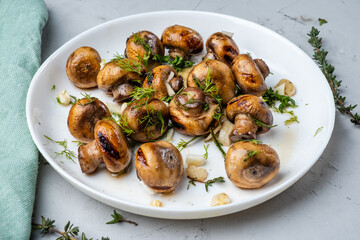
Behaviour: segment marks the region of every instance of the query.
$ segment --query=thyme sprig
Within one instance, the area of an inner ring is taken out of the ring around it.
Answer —
[[[342,81],[337,79],[337,77],[334,73],[335,68],[333,65],[329,64],[327,60],[327,56],[328,52],[323,49],[322,44],[322,38],[318,36],[320,32],[316,27],[312,27],[311,31],[306,35],[310,36],[308,41],[313,48],[313,58],[320,68],[328,82],[332,91],[335,103],[340,113],[350,116],[350,121],[356,125],[360,125],[360,116],[358,113],[354,113],[354,109],[358,106],[356,105],[346,105],[346,97],[340,95],[340,88]]]
[[[115,209],[113,214],[110,215],[114,218],[112,220],[106,223],[107,224],[114,224],[120,222],[127,222],[136,226],[138,226],[138,222],[137,224],[136,222],[124,219],[124,217],[118,213],[117,213]]]
[[[60,141],[56,141],[45,135],[43,136],[52,142],[57,144],[63,147],[65,149],[60,152],[56,152],[54,153],[58,156],[64,156],[69,160],[70,160],[75,163],[76,163],[74,159],[76,159],[76,153],[68,149],[67,142],[67,140]]]
[[[184,141],[183,139],[180,139],[180,141],[177,145],[176,147],[177,147],[179,151],[181,151],[185,148],[192,142],[198,138],[200,136],[196,136],[194,137],[188,141]]]
[[[48,218],[46,219],[42,216],[41,215],[42,220],[41,224],[36,223],[32,223],[32,229],[35,230],[39,230],[42,236],[43,236],[50,233],[57,233],[61,235],[56,239],[59,240],[77,240],[78,233],[80,232],[79,227],[77,226],[73,227],[75,226],[69,221],[67,223],[64,227],[64,231],[61,231],[55,228],[56,226],[54,225],[55,221]],[[84,232],[82,232],[81,239],[82,240],[93,240],[93,238],[87,239]],[[105,237],[101,237],[101,240],[110,240],[109,238]]]
[[[293,108],[297,107],[295,100],[288,96],[279,94],[276,90],[275,92],[270,86],[270,88],[266,90],[266,91],[262,97],[269,107],[274,109],[275,110],[281,112],[279,113],[284,113],[285,110],[289,107]],[[279,107],[276,107],[275,105],[277,101],[280,101],[280,103]]]
[[[205,149],[204,157],[206,161],[208,158],[208,152],[209,144],[205,145],[204,146],[204,151]]]
[[[190,185],[196,186],[196,183],[195,182],[201,183],[205,184],[205,189],[207,193],[209,189],[208,188],[210,185],[211,187],[213,183],[216,183],[225,182],[224,177],[220,177],[222,176],[216,178],[205,181],[202,181],[195,178],[190,178],[192,177],[187,176],[189,179],[187,189],[189,189]]]

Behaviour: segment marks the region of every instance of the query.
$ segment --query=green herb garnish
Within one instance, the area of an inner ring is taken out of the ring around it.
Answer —
[[[208,152],[209,144],[205,145],[204,146],[205,152],[204,157],[206,161],[208,158]]]
[[[323,126],[322,126],[318,128],[315,133],[313,137],[315,137],[323,128]]]
[[[226,153],[222,147],[222,145],[218,140],[215,135],[212,128],[210,128],[210,131],[212,138],[213,139],[216,146],[218,148],[222,155],[225,160],[226,157]]]
[[[182,139],[179,140],[181,141],[177,144],[176,148],[177,147],[179,151],[181,151],[185,148],[192,142],[200,136],[196,136],[194,137],[188,141],[187,142]]]
[[[247,151],[247,156],[242,160],[242,164],[243,163],[249,159],[250,158],[254,156],[258,153],[258,151],[254,151],[251,150]]]
[[[206,192],[208,192],[208,188],[210,185],[211,187],[213,183],[216,183],[225,182],[224,177],[220,177],[222,176],[216,178],[205,181],[202,181],[195,178],[192,178],[188,176],[189,179],[188,183],[187,190],[189,189],[190,185],[196,186],[195,182],[203,183],[205,184],[205,188]]]
[[[327,20],[320,18],[318,18],[319,25],[322,26],[324,24],[328,23]]]
[[[316,62],[320,68],[328,82],[332,91],[335,103],[340,113],[345,114],[351,117],[350,121],[356,125],[360,125],[360,114],[352,112],[358,105],[352,105],[346,106],[346,97],[340,95],[340,91],[339,89],[341,85],[342,81],[337,79],[336,75],[334,73],[335,68],[333,65],[329,64],[326,58],[328,53],[322,47],[322,38],[319,37],[319,30],[312,26],[311,32],[307,34],[310,38],[308,41],[314,49],[313,58]]]
[[[55,90],[56,87],[54,86],[56,85],[52,85],[51,91]]]
[[[56,152],[54,153],[58,156],[64,156],[69,160],[70,160],[75,163],[76,153],[68,149],[67,145],[67,141],[66,140],[62,141],[56,141],[45,135],[43,136],[52,142],[57,144],[63,147],[64,149],[64,150],[60,152]]]
[[[116,211],[115,209],[113,214],[110,215],[114,218],[110,221],[105,223],[108,224],[114,224],[120,222],[127,222],[131,224],[135,224],[133,225],[138,226],[138,222],[137,224],[136,222],[124,219],[123,216],[116,212]]]
[[[155,54],[152,59],[159,62],[163,63],[167,63],[169,64],[178,72],[182,71],[185,68],[192,67],[194,63],[193,61],[187,61],[182,58],[182,57],[177,56],[175,57],[177,58],[173,59],[169,56],[163,56],[156,54]]]
[[[113,59],[111,59],[111,62],[113,62],[118,66],[126,71],[130,72],[134,72],[140,75],[142,75],[142,69],[141,60],[139,59],[136,60],[127,58],[126,59],[125,55],[121,55],[117,53],[116,52]]]
[[[284,95],[278,94],[278,91],[274,92],[274,90],[270,87],[271,88],[267,89],[265,93],[262,97],[265,102],[266,102],[268,106],[274,109],[279,111],[280,113],[284,113],[284,110],[289,107],[294,108],[298,106],[295,104],[295,100],[290,97]],[[276,107],[275,105],[276,101],[280,101],[280,103],[279,107]]]

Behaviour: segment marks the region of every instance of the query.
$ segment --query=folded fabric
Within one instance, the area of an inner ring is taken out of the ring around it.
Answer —
[[[41,33],[48,16],[46,6],[42,0],[0,0],[0,106],[0,227],[0,239],[29,239],[31,231],[31,222],[34,200],[38,167],[38,152],[32,140],[27,126],[25,108],[27,91],[32,78],[40,64],[41,40]]]

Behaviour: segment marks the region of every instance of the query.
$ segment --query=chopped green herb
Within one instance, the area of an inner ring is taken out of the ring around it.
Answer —
[[[295,104],[295,100],[290,97],[284,95],[278,94],[278,91],[274,92],[274,91],[270,86],[270,88],[266,90],[265,94],[262,96],[263,100],[267,103],[268,106],[279,111],[281,113],[283,113],[286,108],[289,107],[290,107],[294,108],[298,106]],[[280,101],[280,104],[278,108],[275,105],[276,101]]]
[[[319,25],[322,26],[324,24],[328,23],[327,20],[320,18],[318,18]]]
[[[180,150],[178,151],[181,151],[185,148],[192,142],[200,136],[196,136],[194,137],[188,141],[187,142],[182,139],[180,139],[180,141],[177,145],[176,147]]]
[[[242,164],[243,163],[249,159],[250,158],[254,156],[259,152],[257,151],[248,150],[247,152],[247,156],[242,160]]]
[[[322,126],[318,128],[315,133],[313,137],[315,137],[323,128],[323,126]]]
[[[136,86],[134,86],[134,90],[132,91],[130,95],[133,99],[138,100],[145,98],[149,98],[152,97],[155,92],[155,89],[149,88],[144,88]]]
[[[254,139],[241,139],[243,140],[239,140],[242,141],[251,142],[255,144],[261,144],[262,142],[262,141]]]
[[[170,103],[171,101],[174,97],[175,96],[165,96],[167,97],[163,97],[161,100],[165,102]]]
[[[173,59],[169,56],[163,56],[156,54],[155,54],[152,59],[159,62],[163,63],[167,63],[169,64],[178,72],[182,71],[185,68],[192,67],[194,63],[193,61],[187,61],[182,58],[182,57],[177,56],[175,57],[177,58]]]
[[[76,153],[68,149],[67,145],[67,141],[66,140],[62,141],[56,141],[45,135],[43,136],[52,142],[57,144],[63,147],[64,149],[64,150],[60,152],[56,152],[54,153],[58,156],[64,156],[69,160],[70,160],[75,163]]]
[[[115,209],[113,214],[110,215],[114,218],[110,221],[105,223],[108,224],[114,224],[120,222],[127,222],[132,224],[136,226],[138,226],[138,222],[137,224],[136,222],[124,219],[123,216],[116,212],[116,211]]]
[[[260,127],[272,128],[278,126],[276,125],[269,125],[263,122],[258,119],[254,118],[255,117],[250,116],[254,121],[256,125],[258,125]]]
[[[51,91],[55,90],[55,85],[52,85]]]
[[[293,117],[289,117],[291,118],[285,121],[285,125],[288,125],[295,122],[299,123],[298,118],[297,120],[297,116],[291,116]]]
[[[121,55],[117,53],[116,52],[113,59],[111,59],[111,62],[113,62],[118,66],[126,71],[130,72],[134,72],[140,74],[138,75],[142,75],[142,69],[141,60],[139,59],[136,60],[127,58],[126,59],[125,55]]]
[[[79,141],[73,141],[71,142],[76,143],[78,147],[82,145],[85,145],[86,143]]]
[[[206,161],[208,158],[208,152],[209,144],[205,145],[204,146],[205,152],[204,157]]]
[[[225,160],[226,157],[226,153],[222,147],[222,145],[218,140],[215,135],[212,128],[210,128],[210,131],[212,138],[213,139],[216,146],[218,148],[222,155]]]
[[[213,183],[216,183],[225,182],[224,177],[218,177],[213,179],[212,179],[205,182],[205,186],[206,192],[208,192],[208,188],[210,185],[211,187]]]

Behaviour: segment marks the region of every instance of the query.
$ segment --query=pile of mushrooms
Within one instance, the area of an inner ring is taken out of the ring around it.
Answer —
[[[111,173],[123,173],[129,170],[132,156],[129,145],[129,140],[142,143],[136,152],[134,163],[139,180],[157,193],[172,192],[179,184],[183,174],[183,159],[178,149],[167,141],[158,141],[166,132],[170,125],[179,133],[191,136],[205,136],[213,129],[220,129],[225,120],[232,126],[226,135],[232,145],[227,152],[224,166],[228,177],[235,186],[246,189],[259,188],[273,179],[279,170],[280,162],[277,153],[269,145],[241,141],[245,139],[256,139],[258,134],[265,133],[271,129],[273,122],[273,115],[261,97],[267,89],[265,79],[270,73],[269,66],[261,59],[254,59],[248,54],[242,54],[232,37],[225,33],[217,32],[209,36],[206,42],[206,54],[201,61],[193,67],[184,78],[172,67],[155,60],[154,56],[164,57],[166,48],[171,59],[179,58],[187,60],[203,51],[203,39],[197,31],[186,26],[175,25],[165,28],[160,38],[150,31],[141,31],[129,36],[126,42],[125,54],[121,57],[122,65],[115,61],[109,61],[101,70],[99,53],[91,47],[81,47],[71,54],[66,64],[66,72],[71,82],[80,89],[97,87],[108,95],[113,97],[113,101],[122,106],[118,121],[114,121],[107,106],[97,98],[84,98],[79,100],[71,107],[68,118],[68,128],[73,137],[85,144],[78,147],[78,157],[82,172],[88,174],[94,172],[102,162]],[[170,99],[169,103],[163,100]]]

